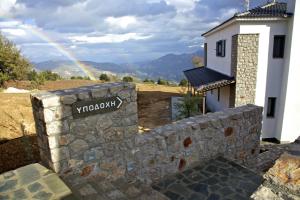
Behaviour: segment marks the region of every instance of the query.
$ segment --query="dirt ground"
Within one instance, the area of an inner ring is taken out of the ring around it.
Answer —
[[[30,94],[12,94],[0,93],[0,173],[10,170],[32,163],[40,161],[35,132],[35,128],[30,101]],[[171,122],[170,115],[170,96],[179,96],[185,91],[184,88],[178,87],[172,87],[149,84],[137,84],[138,102],[138,106],[139,126],[141,131],[147,131],[155,127],[166,124]],[[95,84],[93,81],[81,80],[65,80],[61,81],[53,81],[47,82],[38,89],[42,90],[53,90],[64,89]],[[30,89],[30,83],[22,81],[23,82],[12,82],[7,85],[9,87],[16,87],[22,89]]]
[[[171,119],[170,102],[171,96],[181,96],[185,91],[185,89],[180,87],[170,87],[155,85],[137,84],[138,102],[138,109],[139,125],[141,129],[146,131],[155,127],[171,123]]]

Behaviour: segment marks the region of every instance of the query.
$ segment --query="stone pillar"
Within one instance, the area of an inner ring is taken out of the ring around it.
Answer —
[[[232,43],[231,66],[231,75],[235,77],[236,82],[235,87],[235,94],[231,91],[231,98],[230,104],[237,106],[248,104],[254,104],[255,102],[256,79],[257,75],[258,52],[259,40],[259,34],[239,34],[232,37]]]
[[[124,176],[127,171],[128,159],[123,159],[128,152],[123,151],[123,149],[134,146],[135,136],[138,132],[138,123],[135,85],[127,83],[109,83],[64,90],[32,94],[31,98],[39,145],[42,163],[62,176],[70,174],[79,174],[84,177],[92,175],[101,175],[105,177],[116,177]],[[91,104],[92,101],[94,106],[82,108],[81,112],[85,112],[84,115],[74,116],[74,105],[84,103]],[[99,113],[93,113],[96,109],[107,108],[107,110]],[[107,104],[96,104],[106,99],[112,102]],[[116,102],[110,100],[118,97],[121,99]]]

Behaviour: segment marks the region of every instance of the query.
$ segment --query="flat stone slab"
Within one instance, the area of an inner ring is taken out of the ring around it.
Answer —
[[[58,176],[58,175],[41,165],[36,163],[19,168],[15,170],[4,173],[0,175],[0,200],[11,199],[41,199],[45,200],[49,199],[74,199],[71,191]]]
[[[215,159],[208,162],[204,165],[197,165],[180,173],[175,174],[171,176],[167,176],[159,182],[152,185],[152,188],[163,194],[172,200],[187,200],[210,199],[210,200],[227,199],[233,200],[234,199],[240,200],[245,199],[249,199],[250,197],[257,189],[261,185],[263,178],[252,171],[241,166],[233,162],[227,160],[221,157]]]
[[[96,200],[168,200],[168,198],[159,192],[151,188],[151,186],[146,185],[140,181],[136,180],[129,182],[124,178],[119,178],[115,180],[107,180],[102,177],[92,177],[85,179],[81,178],[77,176],[70,176],[65,180],[67,184],[71,189],[74,195],[77,199]]]

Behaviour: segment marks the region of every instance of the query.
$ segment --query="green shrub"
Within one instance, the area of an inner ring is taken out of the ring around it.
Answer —
[[[72,80],[82,80],[84,78],[80,76],[73,76],[69,78]]]
[[[86,76],[82,77],[83,76],[71,76],[70,79],[73,80],[90,80],[90,78]]]
[[[50,71],[45,71],[38,73],[34,70],[28,73],[28,80],[32,81],[31,82],[31,87],[34,89],[38,88],[38,86],[42,85],[46,82],[44,81],[55,81],[63,79],[56,73],[54,73]]]
[[[123,77],[122,81],[123,79],[123,82],[133,82],[133,78],[129,76],[124,76],[126,77]]]
[[[188,81],[186,79],[182,79],[179,84],[179,86],[186,87],[188,85]]]
[[[28,80],[32,81],[36,79],[38,75],[38,73],[34,70],[33,70],[29,72],[27,76]]]
[[[5,82],[9,80],[9,78],[8,74],[0,72],[0,87],[4,85]]]
[[[110,81],[110,79],[108,75],[106,74],[102,74],[99,76],[99,80],[105,81],[106,82]]]
[[[33,78],[31,81],[31,88],[33,89],[37,89],[39,86],[44,84],[46,80],[45,81],[45,76],[40,73],[36,75],[35,75],[31,78]]]
[[[39,75],[42,76],[43,76],[44,80],[48,81],[52,81],[61,80],[62,78],[56,73],[50,72],[52,71],[47,70],[47,71],[40,72]]]
[[[154,84],[156,82],[154,80],[146,78],[143,82],[146,83],[150,83]]]
[[[189,93],[186,93],[181,100],[181,102],[178,102],[175,106],[178,110],[179,114],[179,118],[187,118],[201,113],[199,110],[199,105],[201,101],[201,98],[198,96],[193,96]]]
[[[161,79],[159,78],[157,82],[157,84],[162,85],[169,85],[169,82],[166,80]]]

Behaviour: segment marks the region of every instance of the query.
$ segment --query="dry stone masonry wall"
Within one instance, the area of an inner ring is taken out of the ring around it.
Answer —
[[[41,158],[44,164],[62,175],[77,174],[84,176],[99,174],[106,176],[123,176],[126,170],[126,161],[123,154],[124,150],[133,148],[133,144],[135,135],[138,131],[136,93],[134,85],[125,83],[110,83],[73,89],[33,94],[31,98],[36,125]],[[107,113],[102,113],[81,117],[75,119],[72,110],[72,105],[100,99],[99,104],[92,102],[85,106],[79,106],[74,110],[83,114],[102,109],[108,109]],[[115,107],[121,103],[114,97],[118,97],[123,101],[119,108]],[[104,98],[108,98],[108,102],[100,102]],[[108,111],[112,107],[117,109]]]
[[[232,76],[234,76],[236,80],[235,89],[235,94],[231,92],[231,96],[230,103],[232,105],[239,106],[247,104],[254,104],[255,102],[256,79],[257,73],[258,52],[259,38],[259,34],[239,34],[232,37],[231,72]]]
[[[204,163],[208,160],[220,155],[245,165],[255,164],[259,149],[259,142],[262,117],[261,118],[262,108],[252,105],[248,105],[220,112],[184,119],[171,124],[156,128],[146,134],[138,134],[136,93],[134,85],[123,83],[110,83],[68,90],[49,92],[31,95],[33,110],[37,128],[38,138],[42,160],[45,164],[63,177],[71,174],[79,177],[100,176],[109,179],[116,179],[123,176],[130,180],[138,178],[148,183],[159,179],[168,174],[183,170],[196,162]],[[123,104],[118,109],[74,119],[71,108],[84,102],[89,102],[94,99],[101,101],[105,97],[121,97]]]
[[[252,105],[247,105],[240,107],[227,110],[223,112],[210,113],[206,115],[193,117],[179,121],[175,123],[157,128],[145,135],[138,135],[136,138],[136,146],[133,165],[133,172],[138,176],[143,178],[147,181],[154,181],[159,179],[166,175],[181,171],[185,169],[194,163],[204,163],[209,160],[218,156],[222,156],[229,159],[246,166],[251,166],[255,165],[257,156],[259,152],[259,141],[261,128],[262,112],[262,108]]]

